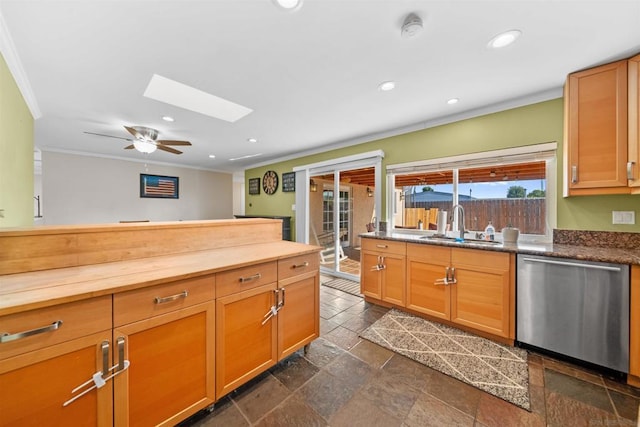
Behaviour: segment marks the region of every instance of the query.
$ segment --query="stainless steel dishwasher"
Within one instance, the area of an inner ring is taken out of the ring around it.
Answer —
[[[629,372],[629,265],[582,261],[569,259],[519,254],[517,258],[517,341],[625,373]]]

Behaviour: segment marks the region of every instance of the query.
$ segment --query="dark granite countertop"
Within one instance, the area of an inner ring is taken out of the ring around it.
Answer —
[[[581,244],[551,243],[536,243],[522,242],[505,244],[501,242],[491,244],[479,242],[467,241],[462,242],[438,240],[433,240],[423,237],[429,233],[415,234],[396,232],[371,232],[360,234],[360,237],[388,240],[400,241],[411,243],[456,247],[494,251],[565,258],[589,261],[640,265],[640,247],[624,248],[589,246]]]

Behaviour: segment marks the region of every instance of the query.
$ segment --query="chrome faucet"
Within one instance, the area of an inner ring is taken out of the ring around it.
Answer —
[[[465,230],[464,217],[464,210],[462,206],[458,204],[454,206],[453,207],[453,214],[455,215],[456,208],[460,208],[460,214],[458,220],[459,238],[464,239]]]

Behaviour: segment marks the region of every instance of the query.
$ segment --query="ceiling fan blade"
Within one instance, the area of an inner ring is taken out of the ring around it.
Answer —
[[[163,145],[157,144],[157,148],[160,150],[161,150],[175,154],[182,154],[182,152],[178,150]]]
[[[135,129],[131,127],[125,126],[123,127],[137,139],[141,140],[144,139],[142,135]]]
[[[123,148],[125,149],[133,149],[135,148],[133,144],[130,145],[125,147]]]
[[[192,144],[188,141],[168,140],[159,140],[155,143],[159,144],[167,146],[167,145],[176,146],[191,146]]]
[[[100,136],[112,138],[121,139],[129,141],[132,141],[132,139],[130,138],[121,137],[103,134],[91,132],[84,131],[83,133],[87,134]]]

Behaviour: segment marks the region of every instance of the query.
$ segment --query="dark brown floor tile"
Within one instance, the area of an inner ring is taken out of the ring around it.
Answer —
[[[414,388],[401,382],[396,381],[394,377],[382,371],[377,371],[374,377],[362,386],[359,393],[385,412],[399,419],[403,419],[408,415],[416,400],[421,393]]]
[[[550,427],[562,427],[573,426],[578,427],[585,426],[619,426],[617,417],[611,413],[570,398],[561,394],[547,391],[546,401],[547,415],[547,425]]]
[[[465,413],[470,415],[475,416],[481,396],[485,394],[478,389],[434,370],[424,389],[425,392],[460,410]]]
[[[615,413],[607,391],[603,386],[599,386],[572,376],[568,375],[549,369],[545,369],[545,386],[548,392],[558,393],[589,405],[611,413]]]
[[[369,364],[372,368],[377,369],[381,368],[394,354],[392,351],[366,340],[360,340],[354,347],[350,349],[350,353]]]
[[[310,345],[307,353],[304,354],[304,357],[316,366],[322,368],[331,362],[336,358],[346,352],[345,350],[331,342],[321,337],[313,341]]]
[[[318,427],[327,426],[326,421],[317,413],[303,401],[299,397],[294,395],[289,398],[279,406],[268,414],[254,425],[261,427],[268,427],[272,426],[277,427],[306,426],[312,427],[316,426]]]
[[[358,316],[356,316],[342,323],[341,326],[346,328],[357,333],[359,333],[363,331],[373,323]]]
[[[402,420],[396,418],[383,411],[374,404],[359,393],[358,393],[345,405],[329,420],[332,427],[398,427],[402,425]]]
[[[390,359],[382,368],[383,371],[393,376],[398,381],[414,387],[418,390],[425,390],[429,382],[433,381],[432,377],[436,374],[436,371],[408,358],[394,352]]]
[[[544,387],[529,384],[529,388],[530,408],[532,412],[539,415],[544,419],[546,418],[546,406],[545,391]]]
[[[340,310],[336,308],[321,304],[320,307],[320,317],[325,319],[329,319],[331,318],[340,312]]]
[[[272,375],[287,387],[290,391],[294,391],[305,383],[319,371],[319,368],[303,357],[300,353],[296,352],[287,358],[278,363],[276,366],[270,369]]]
[[[600,374],[589,370],[586,368],[579,367],[568,362],[551,359],[547,357],[544,357],[544,365],[545,369],[550,369],[591,383],[600,386],[604,384]]]
[[[329,333],[330,332],[340,325],[336,322],[329,319],[325,319],[321,317],[320,320],[320,335],[322,336]]]
[[[330,305],[340,309],[341,310],[345,310],[351,307],[357,303],[357,301],[350,300],[340,296],[329,303]]]
[[[529,373],[529,384],[544,387],[544,370],[542,365],[538,365],[529,363],[528,367]]]
[[[427,394],[421,393],[418,397],[405,420],[403,425],[409,427],[428,427],[432,426],[453,427],[470,427],[474,426],[474,417],[464,413],[453,407]]]
[[[625,419],[632,420],[636,420],[638,416],[638,410],[640,402],[638,398],[612,390],[608,390],[612,401],[619,416]]]
[[[345,353],[337,358],[330,364],[323,368],[330,374],[348,383],[354,387],[359,388],[370,379],[372,378],[374,370],[368,364],[348,353]]]
[[[527,411],[503,400],[483,392],[478,405],[476,420],[488,427],[520,426],[524,427],[545,426],[544,418],[535,413]]]
[[[357,333],[350,330],[341,326],[339,326],[324,336],[325,339],[337,345],[345,350],[348,350],[358,343],[360,339]]]
[[[353,314],[345,312],[346,311],[341,311],[332,317],[330,320],[339,324],[342,325],[342,324],[351,320],[357,316]]]
[[[225,397],[216,403],[212,412],[202,411],[177,426],[182,427],[246,427],[250,426],[249,422],[244,417],[237,406],[233,403],[229,397]]]
[[[298,396],[308,405],[324,418],[327,420],[352,398],[358,387],[332,375],[322,370],[294,394]]]
[[[604,377],[603,379],[607,388],[613,390],[632,396],[640,398],[640,389],[629,385],[620,381]]]
[[[253,381],[242,387],[237,391],[232,392],[231,397],[246,417],[253,423],[277,406],[290,394],[289,390],[272,375],[270,374],[264,376],[260,376],[260,381]]]
[[[345,310],[345,313],[354,314],[359,314],[363,312],[369,308],[371,304],[367,303],[366,303],[362,300],[360,300],[360,301],[349,308]]]

